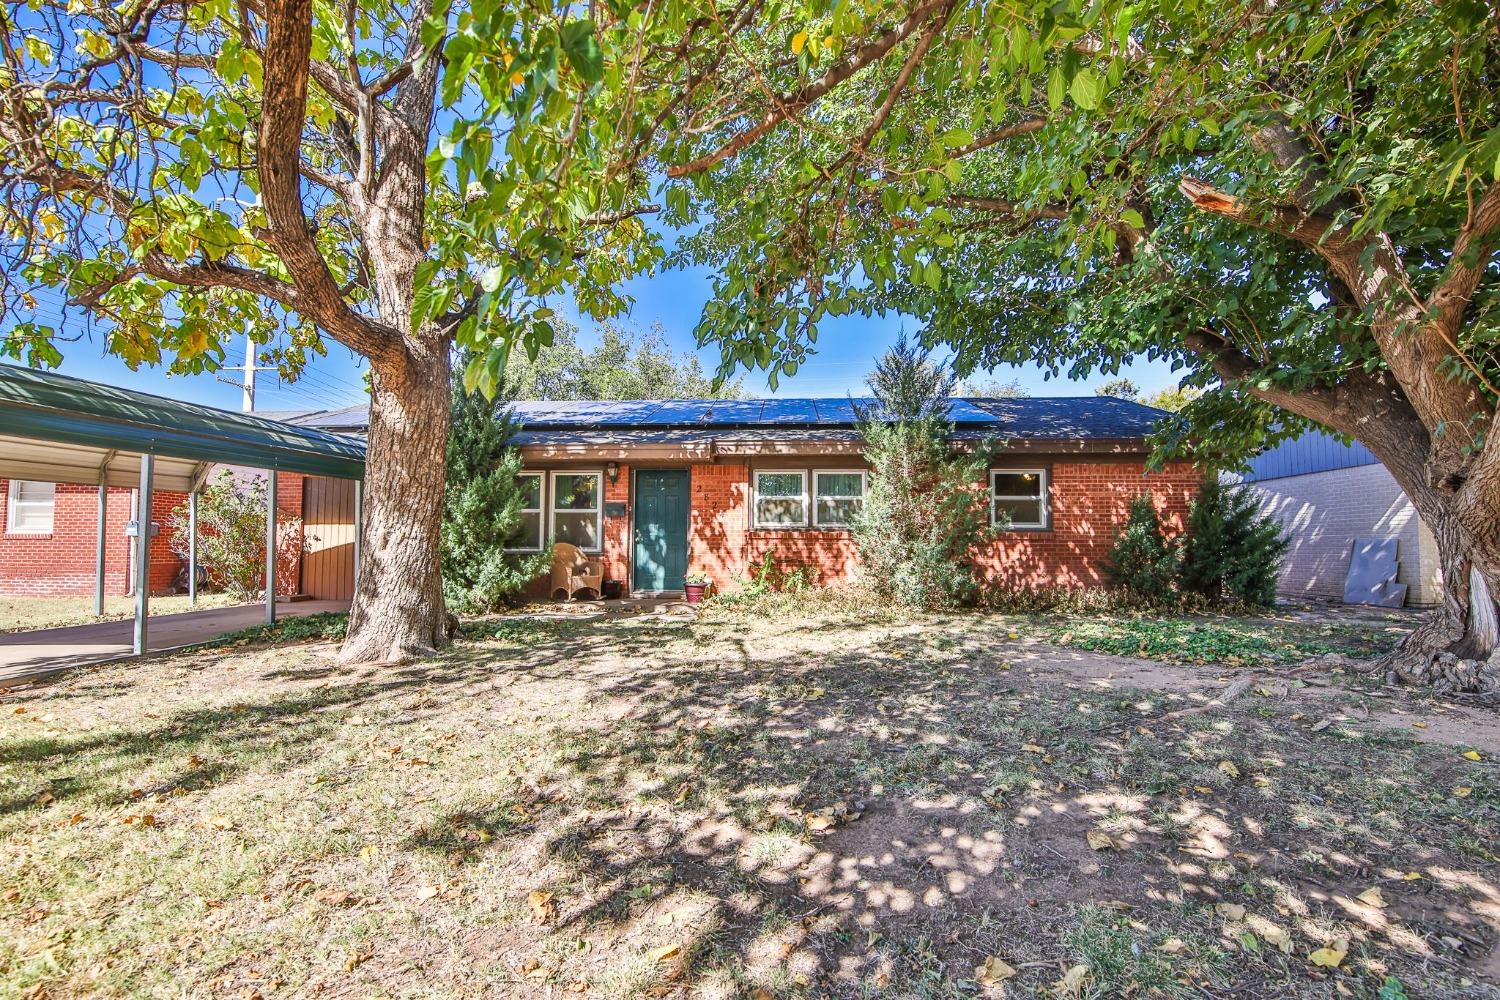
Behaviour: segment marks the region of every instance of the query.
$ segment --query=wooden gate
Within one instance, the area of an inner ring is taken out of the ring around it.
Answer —
[[[303,532],[306,545],[301,565],[300,591],[317,599],[336,600],[352,600],[353,592],[355,525],[355,484],[353,480],[309,476],[303,483]]]

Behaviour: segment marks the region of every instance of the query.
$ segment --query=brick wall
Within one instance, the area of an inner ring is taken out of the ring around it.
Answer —
[[[1036,463],[1048,467],[1052,515],[1049,530],[1015,530],[1004,532],[982,552],[978,563],[983,577],[996,585],[1013,588],[1089,588],[1107,584],[1103,567],[1117,530],[1127,517],[1129,504],[1136,495],[1149,492],[1155,499],[1168,530],[1175,533],[1184,529],[1189,507],[1201,481],[1201,475],[1188,463],[1171,464],[1157,474],[1147,475],[1142,461],[1091,461],[1061,459]]]
[[[15,596],[92,596],[95,588],[97,528],[97,486],[57,483],[54,496],[53,531],[47,534],[11,533],[0,534],[0,593]],[[122,596],[130,591],[131,539],[124,534],[125,523],[131,518],[132,490],[113,486],[108,490],[106,503],[105,594]],[[161,535],[152,540],[150,582],[153,593],[169,590],[183,564],[171,551],[165,527],[168,514],[177,505],[185,502],[185,494],[168,491],[153,491],[152,518],[164,527]],[[8,497],[9,481],[0,479],[0,496]]]
[[[1104,584],[1102,564],[1132,498],[1143,491],[1153,493],[1170,529],[1180,532],[1201,478],[1187,463],[1173,464],[1157,474],[1146,475],[1143,461],[1052,459],[1029,460],[1026,464],[1049,469],[1051,526],[1047,530],[1007,531],[987,547],[978,560],[982,575],[996,585],[1008,587],[1090,587]],[[750,517],[752,467],[747,461],[692,464],[689,542],[689,568],[707,573],[721,589],[736,589],[767,554],[783,572],[811,566],[819,586],[852,579],[857,573],[858,555],[847,531],[810,529],[754,529]],[[604,554],[609,576],[627,580],[630,558],[627,518],[605,518]],[[629,470],[623,466],[617,484],[606,484],[607,500],[629,502]]]
[[[49,534],[9,533],[0,534],[0,594],[12,596],[92,596],[95,590],[97,519],[97,486],[59,483],[55,488],[53,530]],[[132,489],[111,486],[107,494],[105,594],[113,597],[130,593],[131,539],[124,534],[124,526],[131,517]],[[172,552],[167,520],[174,509],[187,503],[185,492],[153,490],[152,517],[162,528],[151,544],[150,586],[153,594],[169,593],[185,569],[185,561]],[[303,499],[302,475],[282,472],[278,477],[278,507],[283,516],[301,516]],[[9,482],[0,478],[0,498],[8,497]],[[261,474],[250,470],[238,470],[253,475]]]
[[[1408,585],[1408,604],[1433,605],[1442,600],[1441,579],[1435,540],[1389,472],[1377,464],[1278,478],[1244,486],[1256,499],[1262,512],[1278,518],[1293,540],[1283,566],[1280,588],[1287,596],[1342,600],[1353,542],[1358,537],[1394,538],[1398,541],[1399,581]]]

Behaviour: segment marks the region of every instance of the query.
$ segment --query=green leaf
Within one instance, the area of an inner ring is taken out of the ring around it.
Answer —
[[[1047,87],[1047,100],[1049,109],[1055,111],[1061,106],[1067,87],[1065,79],[1060,65],[1054,65],[1049,75]]]
[[[1307,39],[1303,46],[1300,56],[1300,61],[1309,61],[1316,57],[1326,46],[1332,36],[1334,28],[1330,25]]]
[[[1104,93],[1104,83],[1090,67],[1083,67],[1075,74],[1069,89],[1073,101],[1080,109],[1091,111],[1097,109]]]
[[[944,133],[940,138],[940,144],[946,149],[955,149],[970,145],[974,140],[974,135],[972,131],[964,128],[954,128]]]
[[[1127,225],[1135,229],[1141,230],[1145,229],[1145,221],[1140,212],[1134,209],[1126,208],[1120,215],[1121,221]]]
[[[561,34],[562,47],[569,63],[582,79],[591,85],[600,81],[604,75],[604,59],[603,52],[596,38],[594,25],[591,21],[585,19],[571,21],[564,25]]]

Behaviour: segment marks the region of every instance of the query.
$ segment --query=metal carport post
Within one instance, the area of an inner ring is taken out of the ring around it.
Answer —
[[[148,631],[150,580],[150,534],[154,456],[148,453],[141,455],[139,498],[137,506],[135,546],[136,554],[136,590],[133,652],[137,655],[143,655],[148,649]]]

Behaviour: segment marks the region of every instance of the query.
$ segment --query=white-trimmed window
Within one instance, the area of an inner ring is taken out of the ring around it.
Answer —
[[[551,480],[551,535],[554,542],[573,544],[583,551],[596,552],[600,550],[602,535],[602,472],[553,472]]]
[[[50,482],[10,480],[8,498],[7,531],[14,534],[51,534],[54,528],[55,484]]]
[[[1048,521],[1048,503],[1047,475],[1045,469],[1002,469],[991,471],[991,525],[999,524],[1007,514],[1010,528],[1029,529],[1046,528]]]
[[[808,523],[807,472],[800,470],[757,470],[755,477],[754,523],[756,527],[805,527]]]
[[[543,502],[543,474],[538,472],[524,472],[517,475],[518,484],[524,497],[518,528],[505,545],[508,551],[535,552],[542,550],[544,537],[543,524],[544,513]]]
[[[814,523],[821,527],[848,527],[862,506],[866,487],[866,473],[861,470],[818,470],[813,473]]]

